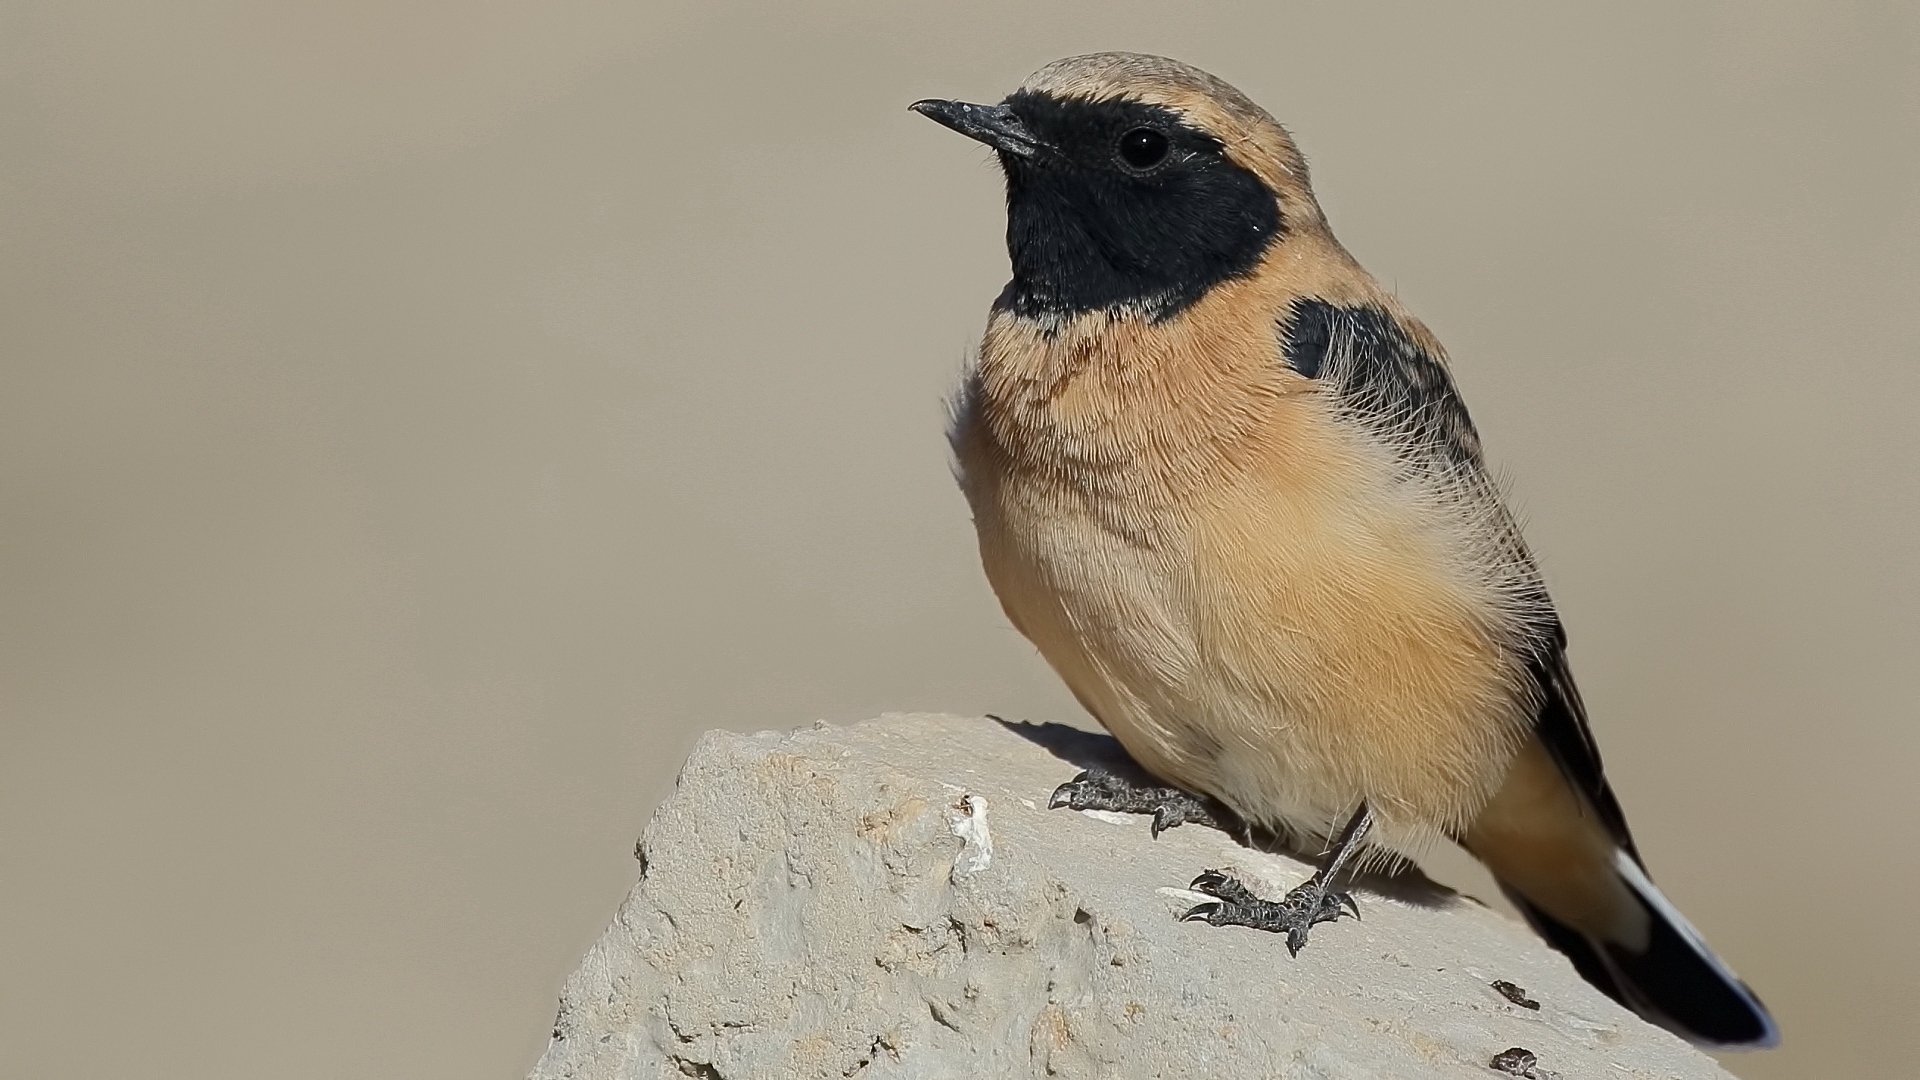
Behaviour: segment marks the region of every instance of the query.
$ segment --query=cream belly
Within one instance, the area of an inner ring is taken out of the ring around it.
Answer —
[[[1458,835],[1493,795],[1526,732],[1528,711],[1497,599],[1465,567],[1445,518],[1361,463],[1330,464],[1307,477],[1294,462],[1248,469],[1172,502],[1141,496],[1157,486],[1107,474],[1097,487],[1075,481],[1070,470],[1005,467],[1002,453],[968,454],[962,446],[964,484],[974,508],[985,569],[1006,610],[1092,714],[1151,772],[1182,786],[1214,795],[1253,821],[1307,835],[1327,835],[1364,800],[1375,809],[1380,844],[1412,855],[1437,835]]]

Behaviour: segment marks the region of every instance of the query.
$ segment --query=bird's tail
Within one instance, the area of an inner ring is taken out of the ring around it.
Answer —
[[[1612,941],[1559,920],[1511,886],[1503,884],[1503,890],[1544,938],[1566,955],[1586,980],[1641,1016],[1698,1044],[1726,1048],[1761,1048],[1776,1045],[1779,1035],[1774,1021],[1753,992],[1710,949],[1700,935],[1653,884],[1631,853],[1615,848],[1613,869],[1626,893],[1644,914],[1645,944]]]
[[[1638,860],[1617,805],[1595,768],[1590,797],[1575,788],[1539,741],[1519,752],[1502,787],[1461,840],[1487,867],[1539,934],[1570,958],[1582,977],[1639,1015],[1701,1045],[1761,1048],[1778,1042],[1778,1029],[1757,996],[1707,947],[1703,939],[1650,880]],[[1597,812],[1595,799],[1610,812]]]

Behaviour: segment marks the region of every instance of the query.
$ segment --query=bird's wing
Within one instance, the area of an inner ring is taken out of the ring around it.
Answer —
[[[1343,306],[1304,296],[1293,301],[1282,321],[1280,336],[1284,359],[1296,372],[1329,383],[1343,408],[1359,416],[1401,451],[1407,462],[1485,476],[1479,439],[1446,368],[1395,315],[1378,306]]]
[[[1533,731],[1570,785],[1580,793],[1617,843],[1639,860],[1621,808],[1608,782],[1565,656],[1566,637],[1535,564],[1484,465],[1479,438],[1445,364],[1421,341],[1423,337],[1382,306],[1341,306],[1307,296],[1292,302],[1280,323],[1280,344],[1285,362],[1298,373],[1327,383],[1345,412],[1360,419],[1397,450],[1406,468],[1427,474],[1490,517],[1487,524],[1497,550],[1492,554],[1507,564],[1515,588],[1527,593],[1525,605],[1535,625],[1528,667],[1538,702]]]
[[[1585,709],[1567,664],[1565,631],[1556,617],[1553,621],[1551,638],[1530,662],[1529,669],[1539,689],[1541,702],[1534,726],[1535,734],[1570,784],[1581,793],[1617,844],[1638,863],[1639,856],[1621,808],[1604,773],[1599,751],[1590,731]]]

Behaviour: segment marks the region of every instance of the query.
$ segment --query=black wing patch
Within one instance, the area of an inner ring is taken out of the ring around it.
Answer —
[[[1301,375],[1324,381],[1337,396],[1341,407],[1362,418],[1396,446],[1402,459],[1415,467],[1445,471],[1497,498],[1485,473],[1478,435],[1444,364],[1426,351],[1388,311],[1376,306],[1343,306],[1304,296],[1292,302],[1279,328],[1284,361]],[[1539,703],[1533,730],[1564,776],[1585,797],[1617,843],[1639,860],[1620,805],[1605,777],[1580,697],[1566,662],[1566,635],[1534,570],[1530,587],[1538,590],[1537,605],[1542,625],[1528,665]],[[1511,557],[1530,570],[1534,564],[1515,525],[1503,517]]]
[[[1282,351],[1288,365],[1306,377],[1327,380],[1345,407],[1369,419],[1406,454],[1473,471],[1482,470],[1480,441],[1445,365],[1427,352],[1389,312],[1376,306],[1337,306],[1321,299],[1302,297],[1293,301],[1281,326]]]

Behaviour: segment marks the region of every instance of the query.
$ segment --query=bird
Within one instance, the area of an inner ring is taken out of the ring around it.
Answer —
[[[1223,808],[1246,825],[1324,848],[1314,875],[1279,901],[1264,900],[1225,872],[1201,873],[1191,920],[1280,931],[1296,955],[1313,927],[1359,911],[1339,875],[1412,858],[1447,838],[1482,861],[1535,930],[1595,986],[1641,1016],[1703,1046],[1766,1047],[1779,1035],[1768,1010],[1651,882],[1607,778],[1567,661],[1566,634],[1458,392],[1440,342],[1334,238],[1293,137],[1264,109],[1216,76],[1166,57],[1106,51],[1048,63],[996,105],[925,98],[909,108],[993,149],[1005,178],[1009,280],[992,303],[983,339],[952,401],[949,435],[957,477],[971,509],[983,570],[1007,617],[1154,783],[1089,771],[1059,789],[1052,804],[1155,813],[1155,831]]]

